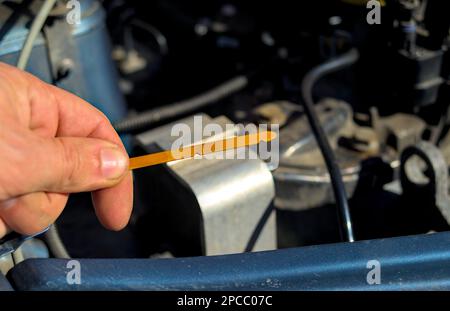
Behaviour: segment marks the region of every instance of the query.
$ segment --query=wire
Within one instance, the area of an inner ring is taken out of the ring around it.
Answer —
[[[348,242],[354,242],[354,238],[351,217],[345,187],[340,170],[327,137],[322,128],[318,117],[315,110],[312,92],[315,83],[321,78],[326,75],[351,65],[357,61],[359,57],[359,53],[355,48],[316,67],[307,73],[302,82],[301,88],[303,96],[305,112],[326,164],[330,177],[336,203],[338,207],[338,216],[341,227],[341,234]]]
[[[57,258],[69,259],[71,258],[59,234],[59,232],[56,226],[56,224],[52,224],[44,235],[45,239],[50,250],[53,255]]]
[[[38,13],[33,21],[32,25],[25,41],[18,60],[17,65],[18,68],[24,70],[29,60],[34,43],[42,28],[50,12],[57,0],[45,0],[44,4],[43,4]]]
[[[159,53],[162,55],[166,55],[167,54],[169,50],[167,40],[165,36],[156,28],[155,27],[140,20],[132,20],[131,25],[139,28],[147,32],[153,36],[157,44],[159,49]]]
[[[137,116],[130,117],[115,123],[113,125],[117,132],[121,134],[134,131],[145,128],[155,123],[191,112],[218,101],[246,87],[248,83],[248,78],[245,76],[238,76],[212,89],[207,91],[192,98],[185,100],[166,106],[146,111],[141,113]]]

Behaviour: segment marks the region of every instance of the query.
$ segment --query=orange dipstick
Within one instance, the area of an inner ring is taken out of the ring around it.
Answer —
[[[204,155],[217,152],[241,148],[258,144],[262,141],[269,142],[276,138],[276,133],[272,131],[262,131],[257,133],[231,137],[231,138],[192,145],[175,150],[169,150],[136,157],[130,158],[129,165],[130,170],[161,164],[177,160],[192,158],[196,155]]]

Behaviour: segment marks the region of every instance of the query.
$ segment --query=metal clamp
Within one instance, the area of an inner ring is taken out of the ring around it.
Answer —
[[[403,152],[401,156],[401,182],[404,193],[411,193],[416,195],[423,194],[434,198],[434,203],[446,221],[450,224],[450,199],[448,191],[448,167],[444,157],[440,150],[434,144],[422,141],[414,146],[407,147]]]

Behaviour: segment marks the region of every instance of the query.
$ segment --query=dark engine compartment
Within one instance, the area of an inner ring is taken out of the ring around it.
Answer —
[[[251,271],[270,271],[281,256],[302,260],[302,246],[313,260],[304,258],[305,267],[335,267],[337,271],[353,260],[362,262],[362,254],[374,247],[387,262],[414,255],[414,248],[418,249],[418,256],[436,251],[448,255],[444,247],[450,222],[450,199],[448,195],[448,168],[450,161],[449,108],[450,98],[450,9],[448,1],[430,0],[414,1],[398,0],[372,1],[342,0],[245,2],[239,1],[121,0],[81,1],[83,19],[91,18],[93,7],[104,12],[104,22],[91,22],[88,32],[74,34],[73,45],[79,49],[74,65],[63,75],[51,75],[52,56],[46,65],[38,54],[44,53],[50,44],[38,43],[30,60],[29,71],[85,98],[105,112],[121,135],[131,155],[140,155],[164,147],[162,136],[169,124],[201,114],[207,123],[223,118],[235,124],[280,124],[280,160],[277,168],[257,168],[245,163],[240,166],[200,166],[198,179],[181,164],[148,168],[135,172],[135,201],[133,215],[127,228],[119,232],[109,232],[98,223],[88,194],[74,194],[51,234],[59,236],[71,258],[140,258],[158,262],[165,259],[241,253],[244,257],[213,258],[215,268],[223,264],[225,272],[245,257],[255,270],[238,269],[239,276]],[[357,50],[355,61],[317,81],[312,92],[317,114],[339,164],[348,197],[355,240],[377,240],[352,245],[344,241],[328,171],[305,114],[302,82],[308,71]],[[31,19],[27,11],[36,1],[1,1],[3,25],[0,29],[0,60],[14,64],[18,51],[6,50],[7,33],[15,30],[15,21]],[[211,275],[201,289],[222,288],[207,262],[201,258],[187,258]],[[237,183],[244,194],[225,191],[209,205],[202,199],[209,193],[221,193],[216,183],[221,185]],[[27,260],[10,273],[13,282],[25,284],[20,276],[33,267],[33,260]],[[118,260],[114,262],[122,276],[145,267],[145,262],[123,261],[127,268],[122,271]],[[168,276],[167,288],[196,288],[182,277]],[[231,212],[226,200],[234,200],[233,205],[255,210],[250,213],[233,214],[233,220],[225,220]],[[114,61],[106,64],[94,51],[101,44]],[[104,263],[86,260],[86,265],[95,276]],[[297,289],[301,283],[280,279],[279,288]],[[369,14],[377,8],[373,1],[379,4],[379,23],[369,24]],[[97,28],[107,32],[106,42],[90,37]],[[259,194],[251,184],[257,180],[267,189]],[[48,19],[49,29],[62,18],[56,14]],[[39,271],[47,271],[44,261],[53,259],[35,260]],[[250,251],[296,248],[265,254]],[[323,280],[323,289],[340,288]],[[242,289],[261,288],[243,281]],[[57,257],[47,236],[50,257]],[[102,85],[97,84],[102,75],[111,81]],[[181,258],[173,264],[181,270],[184,262]],[[159,268],[167,272],[171,264],[166,262]],[[291,271],[300,280],[303,276],[293,267]],[[164,284],[164,273],[153,282]],[[212,177],[224,174],[222,181],[217,183]],[[425,281],[428,276],[409,269]],[[260,270],[257,261],[252,256],[262,256]],[[214,206],[218,216],[204,206]],[[17,286],[34,289],[33,284]],[[235,230],[243,230],[235,236],[230,233]],[[424,282],[417,288],[427,288]],[[337,254],[333,260],[325,258]]]

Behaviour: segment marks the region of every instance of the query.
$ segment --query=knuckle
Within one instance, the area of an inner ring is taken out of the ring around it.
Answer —
[[[82,164],[81,159],[79,153],[72,145],[67,143],[63,140],[57,140],[59,147],[59,152],[60,156],[59,158],[62,175],[61,173],[60,177],[59,181],[61,185],[71,185],[77,182],[78,173],[81,168]]]

